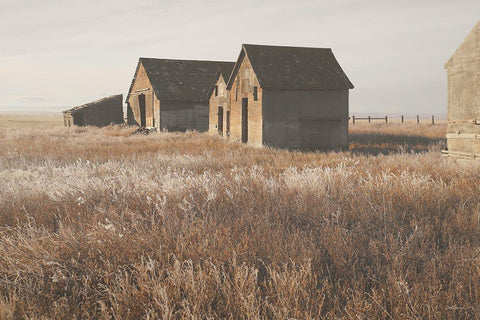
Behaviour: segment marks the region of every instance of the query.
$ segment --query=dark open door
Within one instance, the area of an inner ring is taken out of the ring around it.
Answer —
[[[139,124],[143,127],[147,126],[146,125],[146,109],[145,96],[146,95],[142,94],[138,96],[139,102],[140,116],[141,124]]]
[[[218,118],[218,133],[221,135],[223,135],[223,108],[224,107],[220,106],[218,108],[218,114],[217,112]]]
[[[226,114],[226,136],[228,137],[230,133],[230,111],[227,111]]]
[[[248,98],[242,98],[242,141],[243,143],[247,143],[248,141]]]

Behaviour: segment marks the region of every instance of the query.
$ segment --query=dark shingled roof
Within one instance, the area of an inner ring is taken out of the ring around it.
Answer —
[[[212,80],[209,90],[207,92],[206,97],[207,101],[210,97],[220,76],[221,75],[222,75],[225,82],[228,83],[229,78],[235,65],[235,62],[230,62],[219,67],[213,79]]]
[[[160,100],[175,101],[206,101],[206,94],[218,70],[227,70],[233,62],[205,61],[183,60],[144,58],[140,58],[139,61],[144,67],[155,92]]]
[[[225,81],[227,82],[230,76],[235,65],[235,62],[230,62],[219,66],[218,70],[220,71],[218,73],[222,75]]]
[[[74,113],[82,110],[91,106],[99,103],[104,102],[111,99],[118,99],[121,101],[123,101],[123,95],[121,94],[116,94],[118,95],[113,95],[106,97],[100,99],[83,105],[72,108],[68,110],[63,111],[63,113]]]
[[[242,58],[246,54],[251,63],[260,84],[261,88],[284,89],[353,89],[353,85],[344,72],[337,61],[331,49],[327,48],[316,48],[296,47],[274,46],[243,44],[241,53],[238,61],[228,83],[228,88],[230,89]]]

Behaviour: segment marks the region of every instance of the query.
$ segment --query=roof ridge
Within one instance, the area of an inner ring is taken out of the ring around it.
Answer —
[[[249,44],[245,43],[241,45],[244,46],[250,46],[265,47],[282,48],[286,48],[293,49],[291,48],[305,49],[324,50],[328,50],[332,51],[332,48],[326,47],[316,47],[300,46],[296,46],[278,45],[272,45],[254,44]]]
[[[222,61],[212,60],[204,60],[192,59],[194,60],[186,59],[182,59],[164,58],[154,58],[144,57],[140,57],[139,60],[147,60],[166,61],[187,62],[204,62],[223,63],[235,63],[232,61],[226,61],[220,60]]]

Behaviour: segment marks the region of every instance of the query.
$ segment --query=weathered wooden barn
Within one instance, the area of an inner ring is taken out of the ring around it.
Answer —
[[[209,132],[214,134],[217,133],[221,135],[228,136],[229,134],[230,115],[229,102],[229,93],[226,87],[229,78],[235,64],[233,61],[232,63],[223,65],[217,72],[214,78],[214,81],[210,89],[207,94],[209,101],[210,110],[209,113]]]
[[[218,70],[232,62],[204,61],[140,58],[138,62],[134,77],[126,100],[127,104],[127,124],[149,127],[155,127],[162,130],[177,131],[195,130],[202,131],[208,130],[208,100],[206,95]]]
[[[74,125],[79,126],[104,126],[112,124],[124,124],[123,105],[123,94],[118,95],[114,95],[92,102],[63,111],[64,117],[64,126],[70,126]]]
[[[479,22],[445,65],[448,76],[448,107],[447,116],[448,120],[447,129],[447,143],[448,151],[444,152],[449,156],[458,157],[476,158],[480,157],[480,22]]]
[[[256,45],[244,44],[227,85],[231,102],[224,111],[228,112],[225,117],[225,130],[229,129],[229,138],[258,146],[265,145],[284,148],[313,149],[347,148],[348,139],[349,91],[353,86],[334,56],[331,49]],[[217,109],[216,105],[210,104],[210,108]]]

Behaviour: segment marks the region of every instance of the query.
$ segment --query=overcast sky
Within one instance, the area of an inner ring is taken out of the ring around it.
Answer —
[[[446,113],[446,73],[443,66],[480,18],[480,0],[474,0],[267,0],[219,1],[179,0],[174,1],[132,0],[0,0],[0,111],[27,110],[37,111],[42,109],[28,106],[42,106],[45,111],[59,110],[91,101],[107,95],[127,92],[139,57],[234,61],[238,56],[242,43],[320,47],[330,47],[355,87],[351,92],[350,112],[411,113]]]

